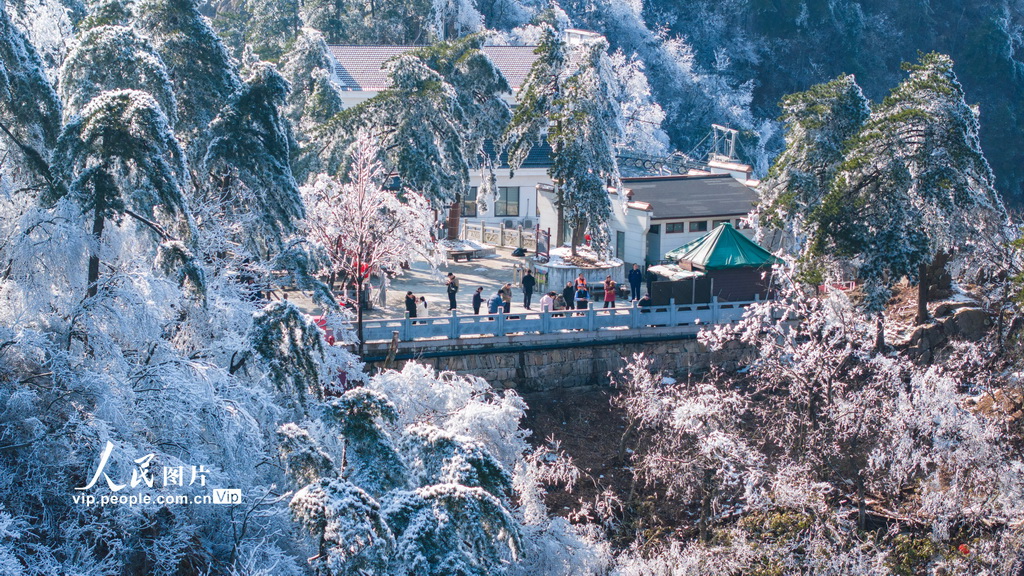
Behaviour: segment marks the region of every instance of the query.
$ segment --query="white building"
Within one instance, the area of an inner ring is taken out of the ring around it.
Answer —
[[[622,179],[624,197],[611,190],[612,217],[609,223],[613,255],[629,264],[657,264],[663,259],[665,253],[701,237],[721,223],[728,222],[748,236],[753,237],[746,220],[757,198],[756,190],[728,173],[699,173],[684,175],[628,178]],[[556,229],[556,212],[554,204],[554,189],[543,189],[539,196],[541,215],[539,221],[542,228]]]

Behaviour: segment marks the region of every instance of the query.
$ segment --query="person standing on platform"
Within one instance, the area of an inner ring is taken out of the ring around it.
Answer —
[[[497,314],[502,306],[502,291],[498,290],[488,301],[488,314]]]
[[[574,309],[574,301],[576,289],[575,288],[572,281],[568,281],[565,287],[562,292],[563,297],[565,301],[567,309]]]
[[[640,298],[641,286],[643,282],[643,274],[639,268],[639,265],[634,264],[627,276],[628,283],[631,290],[631,300],[639,300]]]
[[[411,318],[417,318],[417,300],[413,293],[410,290],[405,297],[405,303],[406,311],[410,319]]]
[[[479,286],[474,293],[472,299],[472,303],[474,315],[480,315],[480,309],[483,303],[482,293],[484,288]]]
[[[576,310],[587,310],[590,296],[585,283],[576,290],[574,298]]]
[[[447,276],[447,293],[450,305],[450,310],[456,310],[457,306],[456,301],[456,295],[459,289],[459,283],[457,277],[450,271]]]
[[[510,313],[511,307],[512,291],[512,287],[511,283],[506,283],[500,291],[501,295],[502,301],[503,312],[507,314]]]
[[[527,310],[531,310],[531,303],[533,291],[536,284],[536,280],[529,268],[525,273],[522,279],[522,283],[524,298],[524,308]]]
[[[603,308],[615,308],[616,294],[617,286],[611,276],[607,276],[603,284],[604,293],[603,304]]]
[[[552,292],[545,293],[545,295],[541,297],[540,302],[541,312],[549,312],[553,311],[554,307],[554,297],[556,293],[552,291]]]

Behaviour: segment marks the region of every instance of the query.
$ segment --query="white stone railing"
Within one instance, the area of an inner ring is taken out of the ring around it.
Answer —
[[[400,341],[505,336],[519,334],[545,334],[568,331],[642,330],[649,327],[689,327],[693,329],[705,324],[721,324],[735,322],[741,319],[746,307],[757,301],[737,302],[719,302],[714,298],[710,303],[660,305],[643,308],[634,305],[617,308],[599,308],[600,303],[592,303],[587,310],[564,310],[553,312],[522,312],[473,315],[460,315],[455,310],[448,316],[432,316],[417,318],[401,318],[363,321],[364,342],[391,341],[394,332],[398,332]]]
[[[503,223],[489,225],[482,222],[469,223],[463,220],[461,239],[466,240],[471,240],[490,245],[511,248],[523,248],[534,253],[537,249],[536,232],[534,228],[524,228],[520,226],[506,228]]]

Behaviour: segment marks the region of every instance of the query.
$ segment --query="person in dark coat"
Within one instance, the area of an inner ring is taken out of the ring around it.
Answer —
[[[417,318],[417,299],[410,290],[405,297],[405,305],[407,313],[410,318]]]
[[[457,306],[456,301],[456,295],[459,289],[459,283],[457,278],[453,273],[449,272],[447,276],[446,289],[450,305],[450,310],[456,310]]]
[[[527,269],[522,279],[522,285],[524,297],[524,308],[527,310],[531,310],[531,302],[532,296],[536,282],[536,280],[531,271]]]
[[[568,281],[566,285],[562,292],[563,297],[566,303],[566,309],[574,309],[575,288],[572,281]]]
[[[474,293],[472,298],[472,302],[473,310],[474,315],[479,315],[480,311],[483,301],[482,295],[483,287],[478,287]]]
[[[631,290],[631,300],[639,300],[640,296],[641,286],[643,282],[643,274],[640,270],[638,265],[634,264],[627,276],[627,280]]]

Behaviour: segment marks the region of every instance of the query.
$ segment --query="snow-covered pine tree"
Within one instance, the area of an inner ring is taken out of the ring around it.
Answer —
[[[80,114],[92,99],[105,91],[123,89],[137,90],[149,93],[160,105],[172,127],[177,113],[176,101],[167,71],[161,59],[144,40],[129,27],[110,25],[103,25],[83,30],[76,39],[76,44],[65,60],[60,71],[59,92],[63,102],[65,119]]]
[[[0,150],[14,152],[2,164],[7,177],[19,174],[26,179],[18,184],[35,190],[41,185],[56,194],[61,185],[50,165],[50,155],[59,135],[61,124],[61,106],[56,94],[45,75],[42,61],[33,46],[11,21],[5,2],[0,4],[0,85]],[[6,166],[17,158],[18,168]]]
[[[508,90],[507,83],[487,57],[479,51],[483,37],[471,36],[454,42],[444,42],[403,54],[386,63],[385,67],[391,79],[391,86],[373,98],[345,111],[325,129],[333,140],[327,148],[327,168],[332,172],[336,170],[356,134],[364,132],[380,142],[386,168],[399,174],[404,185],[425,195],[435,208],[445,207],[467,188],[469,168],[477,164],[482,140],[496,138],[509,113],[500,95]]]
[[[243,10],[247,17],[244,28],[246,44],[263,60],[277,62],[294,42],[302,23],[299,12],[301,3],[297,0],[245,0]]]
[[[857,259],[859,275],[865,281],[868,307],[878,311],[887,300],[890,286],[905,276],[916,281],[920,266],[930,262],[938,251],[958,250],[966,254],[1002,243],[1000,228],[1006,220],[1005,210],[992,185],[992,175],[979,145],[977,113],[967,105],[950,57],[934,53],[922,55],[918,64],[905,66],[910,75],[873,112],[859,133],[851,140],[843,162],[825,199],[811,217],[816,227],[815,252]]]
[[[289,126],[279,112],[288,95],[288,84],[270,63],[261,63],[254,66],[243,87],[228,101],[210,127],[210,144],[202,163],[210,178],[205,184],[206,194],[222,204],[227,215],[252,213],[256,216],[235,240],[247,248],[250,253],[263,259],[279,252],[305,212],[290,166],[292,142]],[[238,193],[239,189],[249,190],[255,205],[241,201],[243,196]]]
[[[109,219],[120,220],[129,215],[165,241],[172,238],[162,225],[172,232],[190,232],[188,203],[179,183],[187,176],[184,156],[160,106],[149,93],[131,90],[107,91],[94,98],[82,112],[64,127],[54,155],[55,164],[63,173],[72,195],[85,211],[93,213],[91,231],[96,245],[92,248],[88,268],[87,294],[94,297],[98,289],[103,230]],[[57,197],[48,197],[47,201],[54,202]]]
[[[342,110],[343,106],[338,90],[330,78],[331,63],[323,36],[313,28],[303,28],[299,33],[291,50],[284,57],[280,71],[291,87],[283,113],[291,123],[298,144],[293,153],[293,169],[297,182],[305,183],[309,176],[323,171],[319,163],[317,130]]]
[[[233,93],[241,87],[241,82],[225,48],[198,9],[197,0],[140,0],[135,7],[134,28],[148,38],[167,67],[177,100],[177,133],[186,141],[189,158],[194,161],[200,160],[206,152],[208,140],[205,135],[207,128]]]
[[[622,122],[617,100],[618,83],[611,68],[605,41],[589,41],[572,46],[567,43],[562,30],[550,23],[543,23],[540,43],[536,51],[539,56],[523,84],[517,108],[505,136],[513,169],[520,165],[533,145],[545,135],[553,151],[551,178],[556,181],[556,204],[558,211],[558,239],[565,238],[563,224],[573,230],[570,243],[573,255],[588,231],[600,242],[607,237],[604,227],[611,214],[608,188],[620,186],[615,148],[622,137]],[[557,23],[557,18],[550,14],[547,19]]]
[[[786,96],[781,103],[782,112],[781,119],[786,125],[786,148],[776,160],[760,187],[760,198],[753,214],[760,239],[776,238],[778,247],[795,256],[805,256],[813,231],[808,230],[810,215],[821,205],[842,162],[847,141],[859,132],[870,113],[870,105],[853,76],[848,75],[812,87],[806,91]],[[813,264],[805,258],[802,262],[804,276],[813,270]],[[821,280],[808,277],[808,281]]]

